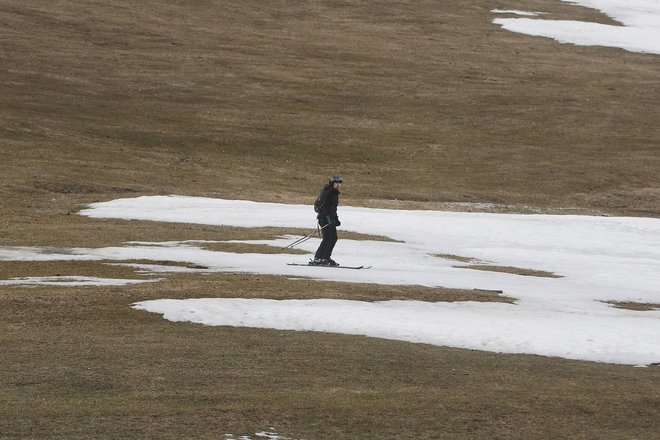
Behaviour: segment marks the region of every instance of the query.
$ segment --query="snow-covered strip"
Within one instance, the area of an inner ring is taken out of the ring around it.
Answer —
[[[93,260],[98,259],[88,253],[88,249],[64,248],[42,247],[32,247],[6,246],[0,248],[0,261],[41,261],[82,260]]]
[[[598,10],[621,23],[621,26],[578,21],[519,18],[494,18],[493,23],[500,25],[505,29],[515,32],[530,35],[552,38],[562,43],[567,43],[585,46],[603,46],[620,48],[633,52],[660,54],[660,0],[630,0],[623,2],[616,0],[562,0],[567,2]]]
[[[255,438],[270,440],[293,440],[293,439],[281,435],[276,432],[274,428],[271,427],[268,431],[261,431],[254,434]],[[224,434],[224,440],[253,440],[251,436],[247,435],[243,435],[236,437],[232,434]]]
[[[660,361],[660,342],[657,317],[603,317],[585,315],[579,316],[558,312],[522,310],[511,304],[459,303],[435,303],[412,301],[366,302],[339,300],[194,299],[184,300],[157,300],[140,302],[133,306],[137,309],[163,314],[164,318],[173,321],[184,321],[210,325],[316,331],[368,336],[412,342],[507,353],[531,353],[540,355],[614,363],[644,365]]]
[[[114,218],[132,220],[151,220],[155,221],[218,225],[249,227],[271,226],[278,227],[310,227],[310,212],[313,213],[311,206],[301,205],[287,205],[288,209],[282,211],[283,204],[258,202],[239,200],[226,200],[198,197],[172,196],[148,196],[116,200],[90,204],[88,208],[80,211],[81,215],[96,218]],[[278,215],[278,217],[267,218],[268,215]]]
[[[50,276],[46,277],[25,277],[13,278],[6,280],[0,280],[0,285],[21,285],[32,286],[36,285],[59,286],[120,286],[153,282],[161,281],[158,279],[144,279],[140,280],[136,279],[98,278],[96,277],[72,276]]]
[[[544,14],[545,13],[539,12],[523,11],[519,10],[507,9],[506,10],[500,9],[495,9],[491,10],[492,13],[503,14],[510,14],[524,16],[536,16]]]

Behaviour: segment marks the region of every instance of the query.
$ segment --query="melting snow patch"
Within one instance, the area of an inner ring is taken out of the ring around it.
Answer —
[[[580,316],[574,316],[568,313],[529,309],[512,304],[459,302],[455,303],[434,303],[418,301],[396,301],[368,302],[344,300],[301,300],[227,299],[208,298],[204,299],[144,301],[134,304],[134,308],[162,314],[165,319],[177,322],[183,321],[209,325],[326,332],[368,336],[410,342],[507,353],[525,353],[602,362],[638,365],[644,365],[660,361],[660,344],[657,315],[645,318],[612,316],[585,313]]]
[[[46,277],[29,277],[13,278],[6,280],[0,280],[0,285],[23,285],[32,286],[37,285],[60,286],[119,286],[161,281],[158,279],[147,279],[143,280],[102,278],[78,276],[48,276]]]
[[[660,1],[654,0],[629,0],[625,2],[618,0],[562,0],[567,2],[598,10],[618,21],[623,25],[609,25],[591,22],[521,18],[499,18],[492,21],[510,31],[529,35],[546,37],[554,39],[561,43],[567,43],[585,46],[602,46],[619,48],[633,52],[660,54]]]
[[[282,436],[277,433],[274,428],[270,427],[269,431],[263,431],[255,433],[253,437],[249,435],[242,435],[237,437],[232,434],[225,434],[224,437],[225,440],[256,440],[260,439],[275,440],[294,440],[293,438],[287,437]]]
[[[341,206],[342,231],[349,229],[354,232],[388,237],[394,241],[340,240],[333,255],[341,264],[374,266],[368,270],[344,270],[315,267],[287,266],[288,262],[306,262],[318,245],[317,237],[298,246],[310,255],[279,253],[234,253],[204,249],[204,242],[180,241],[157,243],[133,243],[122,246],[91,249],[69,249],[0,247],[0,261],[97,260],[127,266],[153,274],[173,272],[269,274],[297,278],[305,277],[340,282],[493,290],[515,299],[515,304],[475,302],[445,303],[396,301],[380,303],[316,301],[218,300],[139,303],[135,307],[164,314],[167,319],[192,321],[207,324],[334,332],[510,353],[528,353],[636,365],[660,362],[660,310],[638,311],[615,308],[603,301],[630,301],[653,304],[660,303],[657,287],[660,270],[660,219],[563,215],[531,215],[376,209]],[[248,227],[314,228],[315,220],[309,206],[189,197],[158,196],[116,200],[92,205],[81,214],[97,218],[118,218]],[[486,263],[500,267],[520,267],[562,275],[562,279],[458,268],[451,256],[462,256],[467,267]],[[4,281],[14,284],[79,282],[89,280],[42,278]],[[251,242],[283,247],[291,242],[292,236]]]
[[[545,13],[540,12],[531,12],[529,11],[511,10],[494,9],[490,11],[493,13],[502,14],[511,14],[523,16],[537,16]]]

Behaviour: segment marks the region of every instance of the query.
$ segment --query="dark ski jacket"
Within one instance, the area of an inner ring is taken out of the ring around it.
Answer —
[[[337,209],[339,201],[339,196],[340,192],[330,184],[326,184],[323,189],[321,195],[321,208],[317,216],[317,218],[323,226],[327,223],[328,216],[336,225],[339,225],[339,219],[337,213]]]

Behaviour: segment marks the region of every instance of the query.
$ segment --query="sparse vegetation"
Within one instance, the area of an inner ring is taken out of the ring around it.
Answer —
[[[646,303],[627,301],[608,301],[607,303],[612,305],[617,308],[638,311],[645,311],[660,310],[660,304],[656,303]]]
[[[550,272],[537,270],[520,268],[507,266],[486,265],[482,264],[474,264],[476,265],[462,266],[453,266],[458,268],[505,273],[524,276],[528,276],[552,278],[561,278],[561,276]]]
[[[471,263],[476,261],[476,260],[470,257],[459,256],[455,255],[445,254],[434,254],[435,257],[466,263]]]

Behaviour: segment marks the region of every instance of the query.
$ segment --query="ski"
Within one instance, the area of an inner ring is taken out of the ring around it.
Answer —
[[[339,265],[335,266],[327,265],[315,265],[311,264],[293,263],[287,263],[287,265],[294,266],[316,267],[325,268],[347,269],[359,270],[360,269],[368,269],[372,267],[373,266],[363,266],[365,265],[357,266],[345,266]]]

